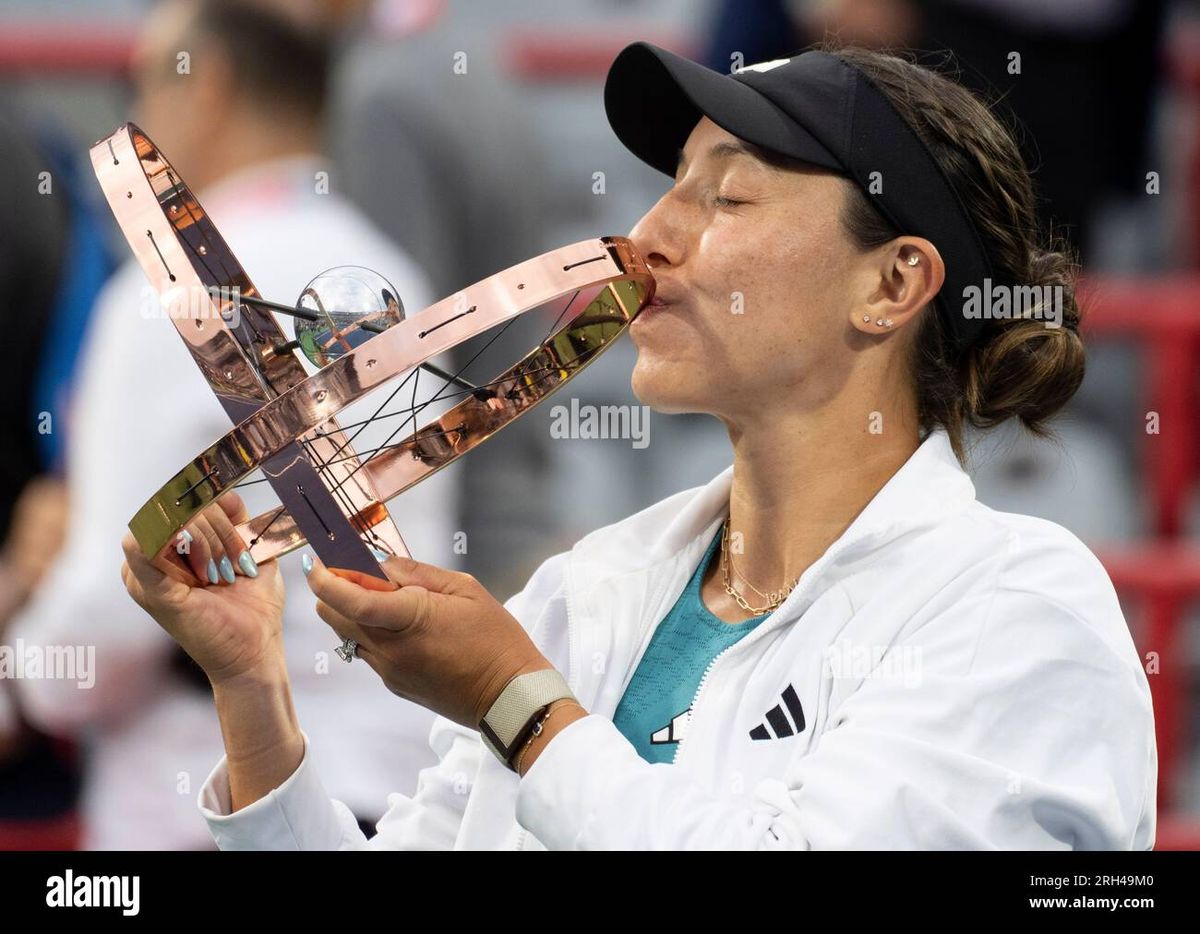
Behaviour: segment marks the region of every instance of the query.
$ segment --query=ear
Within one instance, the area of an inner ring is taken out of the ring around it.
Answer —
[[[944,282],[945,268],[940,254],[930,241],[922,238],[905,236],[892,240],[880,247],[875,258],[877,264],[869,275],[872,286],[869,293],[852,314],[851,324],[862,333],[881,335],[902,331],[936,295]]]

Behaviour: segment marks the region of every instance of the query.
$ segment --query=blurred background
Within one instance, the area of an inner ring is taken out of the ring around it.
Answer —
[[[229,427],[171,326],[138,316],[145,286],[92,175],[87,148],[129,119],[139,123],[180,170],[265,296],[290,303],[318,272],[349,263],[385,274],[414,310],[517,262],[581,238],[626,233],[669,183],[623,150],[607,126],[600,91],[609,62],[626,43],[644,38],[722,69],[788,55],[831,31],[868,47],[910,48],[989,98],[1015,127],[1041,194],[1043,219],[1071,240],[1083,258],[1090,357],[1086,384],[1057,424],[1058,442],[1034,442],[1006,428],[972,440],[972,473],[983,503],[1061,522],[1100,555],[1116,585],[1154,692],[1160,765],[1158,848],[1200,849],[1200,64],[1200,3],[1153,0],[536,0],[499,4],[475,0],[92,0],[0,0],[0,318],[12,353],[0,370],[9,416],[0,426],[0,645],[94,645],[94,687],[31,678],[0,680],[0,848],[211,848],[194,796],[221,749],[202,676],[125,596],[118,574],[123,523],[162,481]],[[732,457],[723,428],[708,417],[652,415],[648,446],[624,440],[552,439],[550,404],[527,414],[475,453],[394,501],[392,511],[416,558],[473,572],[503,601],[520,588],[539,563],[592,530],[718,474]],[[395,698],[390,708],[363,666],[323,666],[330,633],[300,606],[286,618],[299,712],[311,737],[327,731],[341,754],[321,772],[369,828],[391,790],[407,791],[427,759],[425,714]],[[634,349],[623,339],[550,403],[637,406],[629,386]],[[531,348],[509,346],[510,362]]]

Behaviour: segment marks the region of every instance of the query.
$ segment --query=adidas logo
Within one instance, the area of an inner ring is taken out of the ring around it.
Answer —
[[[765,723],[761,723],[751,730],[749,734],[752,740],[766,740],[791,736],[803,732],[805,728],[805,718],[799,699],[793,686],[789,684],[781,694],[783,704],[774,706],[765,715]],[[791,717],[791,722],[784,713],[784,705]]]
[[[686,734],[691,718],[691,707],[678,714],[665,726],[653,732],[650,739],[651,744],[666,744],[679,742]]]

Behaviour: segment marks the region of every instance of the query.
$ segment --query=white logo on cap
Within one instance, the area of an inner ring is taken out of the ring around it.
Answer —
[[[765,72],[790,62],[790,58],[778,59],[743,66],[737,70],[740,72],[747,71]]]

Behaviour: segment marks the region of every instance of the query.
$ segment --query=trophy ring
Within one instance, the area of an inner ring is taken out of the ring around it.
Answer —
[[[364,321],[357,345],[340,340],[341,355],[316,358],[325,365],[309,376],[272,311],[301,315],[305,311],[263,299],[194,195],[148,136],[129,123],[91,148],[92,164],[110,207],[135,256],[234,427],[180,469],[135,514],[128,525],[144,554],[168,559],[190,578],[194,577],[171,545],[188,522],[220,495],[260,469],[281,504],[237,526],[258,564],[309,544],[325,564],[386,579],[375,552],[410,555],[385,503],[486,440],[566,383],[615,341],[654,295],[654,276],[628,238],[602,237],[565,246],[491,276],[409,317],[380,326]],[[432,367],[428,360],[498,326],[506,327],[526,312],[563,305],[546,338],[498,378],[477,386]],[[358,430],[338,426],[341,409],[394,381],[393,398],[421,367],[445,377],[435,399],[416,407],[385,445],[359,455],[352,445]],[[440,416],[417,428],[419,410],[442,398],[460,400]]]

